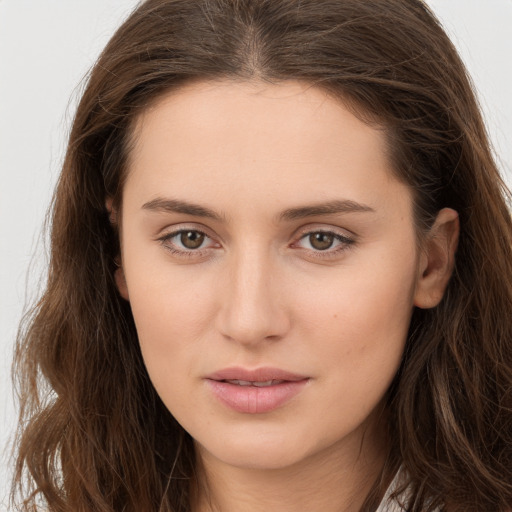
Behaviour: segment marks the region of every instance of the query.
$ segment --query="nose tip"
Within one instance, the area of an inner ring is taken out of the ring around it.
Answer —
[[[290,328],[290,318],[280,292],[280,278],[266,266],[252,264],[254,265],[245,266],[245,270],[240,268],[228,278],[224,290],[222,304],[218,319],[220,332],[227,339],[246,345],[255,345],[263,341],[276,341],[282,338]]]
[[[232,312],[228,321],[225,321],[221,330],[225,338],[245,345],[254,345],[264,341],[276,341],[283,337],[286,330],[284,326],[284,322],[278,321],[276,312],[269,314],[257,314],[254,310],[250,312],[246,310],[242,312],[239,306],[237,310]]]

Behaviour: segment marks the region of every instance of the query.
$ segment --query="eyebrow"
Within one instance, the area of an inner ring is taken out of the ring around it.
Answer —
[[[224,220],[224,216],[219,214],[208,208],[193,203],[172,199],[157,198],[145,203],[142,207],[142,209],[158,212],[166,212],[187,214],[193,216],[207,218],[219,221]]]
[[[358,203],[351,200],[335,200],[327,202],[309,205],[301,207],[286,209],[279,216],[279,220],[290,221],[315,216],[330,215],[344,213],[363,212],[376,212],[373,208],[367,205]]]
[[[318,216],[359,212],[376,212],[373,208],[367,205],[350,200],[335,200],[321,203],[286,209],[278,215],[278,219],[282,221],[291,221],[309,217]],[[208,218],[218,221],[224,221],[226,217],[206,207],[196,204],[180,200],[172,199],[157,198],[143,204],[142,209],[158,212],[180,213],[198,217]]]

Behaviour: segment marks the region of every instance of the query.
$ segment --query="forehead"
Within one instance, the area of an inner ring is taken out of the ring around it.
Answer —
[[[379,149],[385,150],[385,131],[375,123],[370,126],[353,113],[358,110],[346,101],[335,97],[332,93],[308,83],[289,80],[275,84],[259,81],[216,80],[212,81],[195,81],[161,95],[137,117],[133,134],[136,141],[150,133],[151,125],[158,124],[169,133],[200,136],[207,134],[206,144],[214,135],[211,130],[216,130],[218,139],[227,134],[218,128],[234,130],[230,134],[231,146],[240,148],[251,139],[256,145],[265,134],[273,137],[278,130],[284,135],[309,138],[313,144],[319,136],[326,144],[339,134],[332,127],[340,124],[341,116],[346,127],[350,124],[355,136],[364,130],[381,145]],[[348,135],[346,130],[343,138],[337,138],[336,143],[341,146]],[[235,132],[240,127],[241,131]]]
[[[229,189],[233,204],[237,193],[247,200],[257,200],[271,192],[279,191],[278,201],[309,202],[327,199],[334,193],[366,202],[384,194],[387,185],[396,185],[387,154],[386,134],[383,129],[364,123],[343,103],[318,88],[300,82],[286,82],[275,84],[256,82],[217,81],[192,83],[164,95],[138,117],[134,132],[134,145],[129,160],[127,185],[148,196],[155,195],[158,190],[182,192],[194,196],[194,201],[202,201],[216,196],[223,197],[224,190]]]

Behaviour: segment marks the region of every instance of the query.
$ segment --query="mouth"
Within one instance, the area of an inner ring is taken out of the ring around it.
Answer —
[[[206,378],[211,380],[228,382],[233,384],[246,385],[262,384],[267,386],[273,383],[287,382],[294,382],[306,379],[307,376],[272,367],[262,367],[254,369],[248,369],[241,367],[229,367],[210,374]]]
[[[242,386],[268,387],[286,382],[285,380],[279,380],[257,381],[250,381],[231,379],[233,380],[223,380],[220,382],[226,382],[230,384]]]
[[[311,378],[274,368],[261,368],[254,370],[249,370],[241,368],[228,368],[209,375],[205,380],[214,396],[223,405],[236,412],[247,414],[258,414],[267,413],[283,406],[290,401],[304,389]]]

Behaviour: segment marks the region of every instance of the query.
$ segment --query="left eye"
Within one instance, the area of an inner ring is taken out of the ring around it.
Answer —
[[[331,232],[318,231],[316,232],[312,232],[305,235],[299,240],[298,245],[304,248],[316,251],[326,251],[340,246],[345,246],[351,244],[353,240],[338,234]]]

